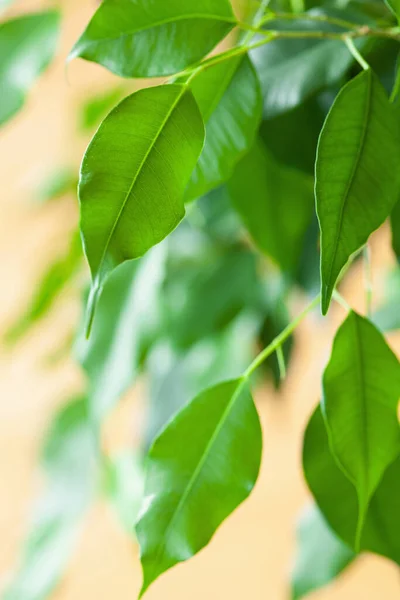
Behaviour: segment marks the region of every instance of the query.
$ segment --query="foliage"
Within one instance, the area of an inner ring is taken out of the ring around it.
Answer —
[[[400,39],[398,2],[329,2],[315,9],[313,2],[251,1],[243,12],[226,0],[103,0],[69,56],[97,63],[124,78],[170,76],[121,99],[122,89],[113,89],[83,107],[82,129],[93,129],[110,105],[119,102],[102,120],[84,155],[79,177],[80,231],[91,278],[86,319],[77,336],[76,355],[87,377],[84,419],[95,450],[92,473],[102,472],[104,487],[121,516],[123,526],[140,544],[144,580],[141,595],[161,574],[205,548],[222,522],[249,496],[257,480],[262,450],[262,433],[251,389],[261,376],[270,375],[279,387],[290,364],[291,338],[300,322],[319,305],[324,316],[334,299],[349,312],[337,331],[321,387],[322,399],[310,419],[304,435],[303,472],[315,503],[300,525],[298,552],[292,579],[292,594],[297,599],[330,582],[364,551],[374,552],[400,564],[398,495],[400,482],[400,432],[399,428],[400,364],[381,331],[398,328],[399,273],[397,264],[392,289],[381,308],[372,314],[370,281],[366,281],[366,317],[352,311],[337,289],[355,257],[361,253],[368,273],[368,238],[386,222],[390,222],[394,265],[400,254],[399,185],[400,140],[397,59]],[[13,68],[0,73],[18,99],[13,106],[0,105],[4,121],[20,106],[29,84],[49,61],[57,18],[37,29],[30,72],[19,88],[14,75],[31,50],[23,25],[34,16],[4,23],[0,29],[0,54],[11,57]],[[148,407],[140,455],[109,456],[102,444],[102,427],[109,413],[142,372],[145,376]],[[44,313],[81,264],[76,248],[51,268],[29,312],[15,330],[20,334]],[[288,308],[294,295],[314,295],[316,282],[322,292],[304,303],[305,309],[292,319]],[[50,581],[33,598],[44,598],[58,578],[70,545]],[[60,441],[69,433],[69,422],[54,426]],[[37,550],[29,542],[25,560],[31,568]],[[9,49],[20,34],[25,41],[15,57]],[[87,485],[78,478],[72,485],[80,495]],[[63,455],[54,445],[54,460],[65,466]],[[19,579],[25,586],[31,577],[21,573]],[[5,34],[8,28],[17,29],[11,40]]]

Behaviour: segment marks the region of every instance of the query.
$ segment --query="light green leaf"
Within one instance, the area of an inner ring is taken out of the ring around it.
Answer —
[[[44,467],[47,473],[47,491],[37,506],[29,534],[16,575],[4,592],[3,600],[44,600],[51,594],[61,578],[75,546],[83,517],[96,491],[98,473],[95,465],[91,434],[87,418],[86,399],[79,399],[71,402],[57,414],[46,441],[43,456]]]
[[[134,529],[143,494],[143,485],[144,479],[142,459],[132,452],[123,452],[109,460],[107,464],[107,493],[115,509],[123,528],[130,536],[134,536]]]
[[[67,194],[71,194],[76,195],[77,186],[78,182],[76,170],[68,167],[60,167],[50,173],[41,183],[36,192],[36,199],[41,205]]]
[[[383,331],[392,331],[400,329],[400,313],[399,309],[400,303],[400,269],[396,268],[390,273],[386,283],[383,297],[384,301],[382,305],[373,315],[372,321]]]
[[[200,109],[206,128],[206,141],[198,163],[193,173],[185,194],[186,201],[198,198],[229,178],[234,166],[253,143],[261,117],[262,99],[258,79],[252,64],[247,56],[231,56],[226,60],[204,70],[189,84]]]
[[[125,95],[122,87],[117,87],[108,90],[105,92],[100,94],[98,93],[94,96],[86,100],[82,105],[79,117],[79,123],[81,131],[84,132],[91,131],[97,127],[102,120],[106,117],[108,113],[123,97]]]
[[[180,412],[155,441],[147,457],[145,493],[142,509],[136,529],[141,551],[141,556],[144,578],[141,594],[163,573],[178,563],[188,559],[206,546],[222,521],[231,514],[233,510],[247,498],[256,481],[260,466],[262,439],[258,415],[245,378],[222,383],[201,393]]]
[[[125,77],[147,77],[171,75],[183,70],[204,57],[232,30],[236,23],[229,0],[198,0],[192,3],[185,0],[119,0],[104,0],[93,17],[86,29],[71,51],[70,58],[79,57],[101,64],[116,74]]]
[[[363,246],[372,232],[378,228],[390,214],[397,200],[400,181],[400,147],[397,117],[376,75],[369,68],[349,82],[339,93],[329,113],[320,136],[316,165],[316,203],[321,232],[321,261],[322,313],[326,314],[336,282],[341,271],[353,254]]]
[[[92,275],[92,287],[89,303],[89,328],[93,317],[96,301],[105,280],[112,269],[127,260],[139,257],[169,234],[184,216],[183,193],[202,149],[204,138],[204,128],[200,113],[191,92],[183,85],[164,85],[138,91],[125,99],[110,113],[100,126],[85,154],[80,172],[79,193],[81,208],[81,228],[85,249]]]
[[[400,492],[400,455],[387,469],[370,502],[360,541],[360,548],[354,548],[359,514],[357,493],[355,487],[346,476],[331,453],[327,432],[320,407],[318,407],[311,418],[305,433],[303,455],[303,467],[307,482],[322,513],[335,532],[354,550],[371,551],[389,558],[400,565],[400,513],[398,509],[398,500]]]
[[[392,247],[399,263],[400,263],[400,201],[397,201],[392,211],[390,220],[391,224],[392,240]]]
[[[292,587],[292,600],[298,600],[312,592],[320,589],[335,580],[355,559],[355,553],[335,535],[316,506],[313,505],[306,510],[302,516],[297,529],[297,548],[295,564],[291,579]]]
[[[397,358],[387,344],[383,336],[372,323],[354,312],[350,312],[348,316],[337,332],[333,346],[331,358],[323,377],[323,399],[321,405],[330,441],[332,451],[348,478],[356,487],[359,500],[359,528],[357,534],[361,534],[370,499],[388,466],[396,458],[400,451],[400,431],[397,414],[397,410],[400,396],[400,364]]]
[[[24,336],[36,322],[45,316],[54,305],[61,293],[79,271],[83,261],[82,246],[80,237],[78,232],[74,230],[67,253],[50,265],[44,274],[41,280],[36,286],[36,291],[28,307],[22,316],[18,318],[14,324],[7,330],[5,338],[7,343],[14,344]]]
[[[91,418],[98,425],[130,386],[138,373],[143,356],[155,333],[159,320],[159,297],[164,276],[165,245],[161,244],[140,261],[129,262],[116,270],[105,286],[98,305],[98,314],[94,322],[91,338],[87,340],[82,336],[78,343],[77,351],[80,361],[89,377],[89,401]]]
[[[234,174],[228,184],[229,193],[234,207],[237,210],[257,247],[275,261],[282,270],[293,273],[299,262],[299,249],[303,244],[304,236],[311,219],[313,208],[313,187],[312,178],[296,170],[279,165],[271,156],[260,140],[236,167]]]
[[[49,11],[21,17],[1,23],[0,28],[0,125],[3,124],[22,108],[25,101],[26,95],[37,78],[49,64],[55,52],[59,33],[59,13],[55,11]]]

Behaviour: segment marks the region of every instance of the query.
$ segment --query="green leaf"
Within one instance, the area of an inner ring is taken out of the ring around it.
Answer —
[[[252,63],[247,56],[231,56],[227,60],[203,70],[189,85],[200,109],[206,128],[206,140],[202,153],[186,190],[185,197],[187,201],[198,198],[229,178],[236,163],[252,145],[261,119],[262,99],[258,79]]]
[[[123,452],[109,460],[107,464],[107,493],[115,509],[123,528],[130,536],[134,536],[134,528],[143,494],[143,460],[132,452]]]
[[[138,373],[143,356],[155,333],[159,320],[159,297],[164,276],[165,246],[161,244],[140,261],[129,262],[118,269],[107,282],[99,300],[97,317],[94,322],[91,338],[87,341],[83,336],[79,339],[77,349],[79,360],[89,377],[89,403],[91,418],[98,425],[130,386]]]
[[[312,505],[303,514],[297,529],[297,548],[295,564],[291,579],[292,587],[292,600],[298,600],[312,592],[320,589],[335,580],[355,559],[355,553],[335,535],[316,506]]]
[[[55,417],[46,440],[43,455],[43,461],[47,476],[47,489],[36,508],[28,537],[16,575],[1,597],[5,600],[44,600],[51,594],[61,578],[75,546],[84,514],[95,494],[97,483],[97,471],[94,459],[91,433],[88,424],[85,399],[77,399],[65,406]]]
[[[197,255],[190,261],[181,259],[169,263],[169,272],[164,287],[163,296],[165,307],[165,331],[179,348],[188,348],[198,341],[225,329],[241,311],[263,309],[263,290],[261,280],[257,271],[257,264],[253,253],[240,247],[230,246],[223,251],[214,248]]]
[[[202,339],[183,352],[175,349],[170,340],[163,339],[152,348],[146,363],[146,373],[149,383],[149,402],[144,441],[147,448],[161,430],[177,411],[181,409],[190,399],[197,395],[208,386],[213,386],[222,381],[239,377],[254,357],[254,341],[260,320],[253,314],[243,313],[226,330],[215,335]]]
[[[400,455],[388,468],[370,502],[363,529],[359,548],[354,548],[359,515],[357,491],[339,466],[330,449],[327,432],[320,407],[318,407],[311,418],[305,433],[303,455],[303,467],[307,482],[322,513],[335,532],[353,549],[374,552],[389,558],[400,565],[400,514],[398,510],[398,500],[400,492]]]
[[[204,129],[200,113],[191,92],[183,85],[164,85],[138,91],[125,99],[110,113],[100,126],[85,154],[80,172],[79,193],[81,208],[81,227],[85,250],[92,274],[92,288],[89,303],[89,329],[94,312],[96,301],[105,279],[114,268],[125,261],[139,257],[169,234],[184,216],[183,193],[202,149],[204,138]]]
[[[353,254],[363,246],[372,232],[378,228],[390,214],[398,198],[400,149],[397,118],[382,86],[372,71],[368,69],[349,82],[339,93],[325,122],[319,141],[316,168],[316,203],[321,232],[321,261],[322,313],[326,314],[336,282],[342,270]]]
[[[136,529],[141,551],[141,556],[144,578],[141,594],[163,573],[178,563],[188,559],[206,546],[222,521],[231,514],[234,509],[247,498],[257,479],[260,465],[262,441],[258,415],[245,378],[222,383],[201,393],[177,415],[156,440],[149,453],[146,468],[145,496],[140,517]]]
[[[236,167],[234,174],[228,184],[228,188],[233,206],[237,210],[257,247],[276,262],[283,271],[293,273],[299,262],[299,246],[303,245],[304,236],[311,219],[313,208],[313,187],[312,178],[298,171],[282,166],[275,162],[260,140]]]
[[[86,100],[82,105],[79,117],[79,123],[81,131],[84,132],[91,131],[99,125],[100,121],[104,119],[112,108],[121,100],[124,95],[124,91],[122,87],[116,87],[108,90],[102,94],[98,94]]]
[[[354,312],[350,312],[348,316],[337,332],[333,346],[331,358],[323,376],[323,399],[321,405],[329,437],[332,452],[346,475],[356,488],[359,500],[359,524],[357,535],[361,534],[370,499],[388,466],[400,453],[400,431],[397,414],[400,392],[400,364],[397,358],[387,344],[383,336],[372,323]]]
[[[399,263],[400,263],[400,201],[397,201],[392,211],[390,219],[392,236],[392,247]]]
[[[77,273],[82,265],[82,246],[80,237],[78,232],[74,231],[70,243],[67,253],[48,267],[41,280],[36,286],[36,291],[28,307],[21,317],[16,320],[6,333],[5,337],[7,344],[14,344],[27,334],[31,327],[47,314],[54,305],[61,293]]]
[[[62,196],[73,193],[75,196],[78,184],[76,170],[66,167],[60,167],[49,174],[47,178],[40,185],[36,193],[36,197],[39,203],[44,204]]]
[[[125,77],[147,77],[171,75],[183,70],[204,57],[232,30],[236,23],[229,0],[198,0],[194,3],[183,0],[121,0],[104,0],[93,17],[88,26],[70,53],[70,58],[79,57],[101,64],[115,74]]]
[[[399,22],[400,20],[400,1],[398,0],[385,0],[385,2],[397,19]]]
[[[264,114],[266,118],[272,118],[296,107],[316,92],[336,84],[345,74],[353,63],[354,59],[344,44],[336,40],[294,39],[282,39],[273,41],[255,50],[251,54],[262,85],[264,100]],[[342,29],[319,22],[298,20],[294,22],[277,22],[277,29],[292,30],[344,31]],[[312,10],[309,14],[324,16],[324,12],[320,10]],[[273,26],[273,22],[268,22],[268,28]]]
[[[53,57],[57,44],[59,29],[59,13],[55,11],[49,11],[40,13],[28,15],[4,22],[0,26],[0,89],[2,90],[0,98],[0,125],[2,125],[20,110],[24,104],[26,96],[35,81],[48,65]]]

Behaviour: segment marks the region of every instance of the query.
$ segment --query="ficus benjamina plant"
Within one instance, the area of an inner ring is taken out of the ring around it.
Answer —
[[[80,236],[91,277],[85,320],[74,348],[88,379],[84,397],[70,401],[52,423],[43,456],[53,508],[46,511],[46,499],[32,530],[20,569],[4,595],[7,600],[45,598],[52,592],[68,559],[82,515],[99,488],[115,502],[127,531],[138,539],[143,575],[140,598],[158,577],[205,548],[223,521],[251,494],[259,473],[263,445],[262,432],[252,390],[260,377],[271,376],[278,388],[290,363],[292,334],[309,312],[319,310],[325,316],[335,301],[348,313],[336,333],[321,385],[321,398],[304,432],[303,472],[315,503],[299,522],[297,556],[292,578],[292,598],[298,599],[330,582],[363,552],[374,552],[400,565],[400,431],[399,426],[400,362],[384,337],[385,330],[400,328],[400,274],[392,274],[390,300],[379,312],[373,313],[369,237],[389,221],[394,256],[400,257],[400,72],[397,67],[400,48],[400,3],[395,0],[347,0],[324,2],[266,0],[232,3],[228,0],[102,0],[68,56],[100,64],[121,78],[121,86],[83,108],[87,130],[99,125],[84,154],[79,175]],[[1,82],[0,121],[5,122],[20,108],[31,85],[54,54],[59,18],[54,11],[5,20],[0,27]],[[147,379],[148,412],[141,450],[118,458],[107,456],[101,442],[102,425],[115,404],[143,371]],[[50,267],[29,310],[10,331],[10,343],[45,313],[60,290],[83,266],[79,235],[75,233],[67,254]],[[355,259],[365,263],[366,314],[355,313],[337,289]],[[32,563],[47,552],[56,557],[44,576],[35,580]],[[304,310],[290,318],[287,301],[297,289],[307,299]],[[124,97],[126,78],[148,79],[148,85]]]

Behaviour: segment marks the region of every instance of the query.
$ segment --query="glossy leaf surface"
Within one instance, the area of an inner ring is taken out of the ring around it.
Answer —
[[[191,82],[190,87],[199,106],[206,128],[206,141],[201,155],[185,193],[186,200],[196,199],[229,178],[235,165],[241,157],[252,146],[261,117],[262,99],[258,79],[252,63],[247,56],[233,56],[228,59],[204,70]]]
[[[322,409],[333,453],[349,479],[355,485],[359,499],[359,522],[361,526],[367,511],[369,501],[387,468],[400,452],[400,431],[397,414],[397,410],[400,397],[400,363],[381,334],[371,322],[355,313],[352,311],[339,329],[335,338],[330,361],[324,373]]]
[[[337,40],[293,39],[280,39],[271,42],[253,51],[251,55],[253,59],[262,85],[264,100],[264,114],[266,118],[271,118],[297,107],[314,93],[333,85],[343,77],[353,62],[354,58],[343,43]],[[287,21],[275,23],[275,29],[292,30],[344,31],[327,23],[307,21],[306,19],[291,23]],[[314,10],[309,13],[316,16],[325,16],[324,12],[320,10]],[[268,22],[268,28],[274,28],[274,22]]]
[[[312,179],[305,174],[280,165],[274,161],[260,140],[237,166],[228,186],[231,200],[257,247],[275,261],[283,271],[294,272],[299,259],[299,248],[302,244],[313,210],[313,196]]]
[[[85,31],[75,45],[70,54],[70,58],[79,57],[101,64],[116,74],[125,77],[149,77],[175,74],[201,59],[212,50],[236,24],[229,0],[198,0],[194,3],[181,0],[104,0],[93,17]]]
[[[297,529],[297,549],[295,563],[291,579],[292,589],[292,600],[298,600],[306,596],[310,593],[320,589],[335,580],[355,559],[355,554],[348,546],[335,535],[316,506],[312,505],[306,510],[302,516]]]
[[[87,420],[86,401],[79,398],[67,405],[56,415],[45,443],[43,461],[47,476],[47,490],[38,504],[16,576],[4,592],[3,600],[45,600],[51,594],[63,575],[76,543],[82,518],[95,493],[97,473],[94,463],[94,456],[90,431]]]
[[[323,416],[319,406],[311,418],[305,433],[303,455],[303,467],[307,482],[322,513],[335,532],[350,546],[354,549],[359,516],[357,491],[354,486],[346,476],[331,452]],[[359,550],[373,552],[388,557],[400,565],[400,515],[398,509],[398,496],[400,492],[400,457],[398,457],[386,471],[371,500],[368,509],[361,536]]]
[[[89,340],[80,339],[78,347],[79,360],[89,376],[89,399],[91,416],[98,425],[132,383],[139,370],[143,355],[154,334],[159,321],[159,296],[164,275],[165,246],[161,244],[140,261],[130,262],[118,269],[107,282],[99,301],[97,314]]]
[[[200,113],[191,93],[183,85],[165,85],[139,91],[122,101],[102,123],[87,150],[83,160],[80,174],[79,193],[81,208],[81,228],[85,250],[91,270],[93,283],[89,305],[89,324],[94,312],[96,300],[105,279],[111,270],[126,260],[139,257],[169,234],[184,216],[183,193],[202,149],[204,138],[204,129]]]
[[[57,43],[59,26],[59,14],[55,11],[49,11],[20,17],[0,24],[0,87],[1,91],[0,100],[0,126],[12,117],[22,108],[28,92],[37,78],[49,64],[55,52]]]
[[[222,383],[201,393],[180,412],[155,441],[149,453],[146,468],[145,497],[136,530],[141,550],[141,559],[144,576],[142,593],[164,572],[178,563],[187,560],[207,544],[221,523],[250,493],[257,479],[261,457],[261,431],[258,415],[245,380],[238,379]]]
[[[380,82],[369,68],[349,82],[339,93],[325,122],[319,141],[316,168],[316,200],[321,232],[321,262],[322,312],[326,315],[334,287],[341,271],[353,254],[363,246],[372,232],[378,228],[390,214],[397,200],[400,181],[400,171],[396,168],[400,160],[400,145],[398,135],[397,117]]]

